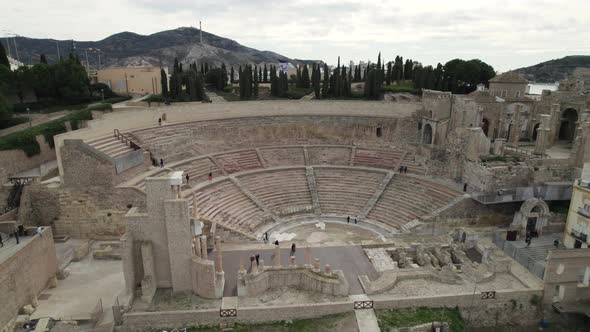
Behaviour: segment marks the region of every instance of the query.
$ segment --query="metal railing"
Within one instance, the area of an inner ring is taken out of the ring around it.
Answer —
[[[122,142],[135,150],[141,149],[141,147],[128,137],[128,135],[120,133],[121,132],[117,129],[114,129],[113,133],[115,138],[116,138]]]

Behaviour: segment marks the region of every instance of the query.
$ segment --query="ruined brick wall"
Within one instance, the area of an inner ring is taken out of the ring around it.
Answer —
[[[36,179],[24,187],[21,197],[18,216],[18,220],[25,225],[36,226],[51,226],[60,213],[60,208],[59,199],[55,192],[40,183],[38,179]]]
[[[106,188],[112,187],[115,183],[116,175],[116,171],[114,165],[107,161],[89,154],[78,145],[70,144],[65,144],[61,149],[61,154],[62,164],[64,172],[62,177],[62,181],[65,186],[71,188],[84,188],[92,186],[98,186]]]
[[[529,166],[520,164],[514,165],[507,165],[488,167],[481,163],[473,162],[466,162],[463,177],[463,182],[468,184],[469,189],[475,191],[488,192],[502,189],[528,186],[532,179],[531,170]]]
[[[17,315],[18,311],[22,306],[33,303],[37,296],[46,288],[49,278],[53,276],[57,273],[57,260],[53,238],[53,234],[51,228],[45,228],[41,236],[35,235],[30,241],[24,237],[17,252],[4,258],[0,262],[0,292],[1,296],[0,303],[0,330]]]

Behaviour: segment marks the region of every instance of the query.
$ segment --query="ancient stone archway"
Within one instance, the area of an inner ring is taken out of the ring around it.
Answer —
[[[519,211],[515,213],[511,227],[520,231],[522,235],[529,233],[534,236],[541,234],[544,226],[546,226],[550,211],[548,205],[542,200],[538,198],[530,198],[523,203]]]
[[[425,144],[432,144],[432,128],[430,124],[425,124],[424,127],[423,132],[423,136],[422,143]]]
[[[483,133],[487,136],[486,137],[488,136],[489,126],[489,120],[485,118],[482,121],[482,125],[481,125]]]
[[[575,132],[576,123],[578,119],[578,113],[575,109],[571,108],[567,108],[567,109],[563,111],[561,118],[561,122],[559,130],[559,140],[568,141],[573,141]]]

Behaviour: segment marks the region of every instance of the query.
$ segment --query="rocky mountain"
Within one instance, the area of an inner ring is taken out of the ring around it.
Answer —
[[[572,56],[567,56],[560,59],[557,59],[544,62],[528,67],[516,69],[516,71],[525,75],[530,81],[534,81],[540,83],[551,83],[559,81],[571,76],[576,67],[583,67],[590,68],[590,56],[580,55],[576,55]]]
[[[91,68],[97,68],[100,62],[101,67],[110,66],[127,66],[152,65],[172,66],[175,56],[183,63],[191,63],[195,60],[198,64],[205,62],[212,66],[220,66],[222,62],[236,66],[247,63],[254,64],[275,64],[280,61],[288,61],[296,64],[309,62],[306,60],[294,60],[282,55],[269,51],[261,51],[242,45],[235,41],[203,31],[203,43],[200,42],[200,30],[192,27],[182,27],[177,29],[158,32],[150,35],[141,35],[130,32],[123,32],[112,35],[100,41],[82,41],[43,39],[37,39],[22,37],[16,37],[19,57],[26,64],[38,62],[40,54],[45,54],[50,63],[57,61],[58,46],[61,57],[67,56],[74,48],[83,63],[85,63],[87,54]]]

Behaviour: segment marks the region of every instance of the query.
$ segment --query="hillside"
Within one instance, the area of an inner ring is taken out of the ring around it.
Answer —
[[[183,27],[177,29],[158,32],[150,35],[141,35],[130,32],[123,32],[112,35],[100,41],[80,41],[45,39],[37,39],[22,37],[17,37],[19,58],[26,63],[38,63],[40,54],[45,54],[50,63],[57,61],[57,47],[59,46],[61,56],[67,56],[74,44],[80,58],[84,64],[86,57],[85,49],[99,49],[100,52],[88,51],[88,60],[92,68],[98,67],[99,53],[101,66],[158,65],[161,61],[163,66],[172,66],[175,57],[185,63],[197,61],[197,63],[206,62],[210,65],[219,66],[222,62],[233,65],[271,63],[275,64],[280,60],[290,61],[294,63],[307,62],[302,60],[292,60],[285,56],[269,51],[260,51],[240,44],[233,40],[225,38],[203,31],[203,45],[199,41],[199,30],[191,27]]]
[[[578,55],[573,56],[567,56],[563,58],[544,62],[528,67],[516,69],[516,71],[525,75],[530,81],[534,81],[540,83],[551,83],[565,79],[567,76],[571,76],[576,67],[586,67],[590,68],[590,56]]]

